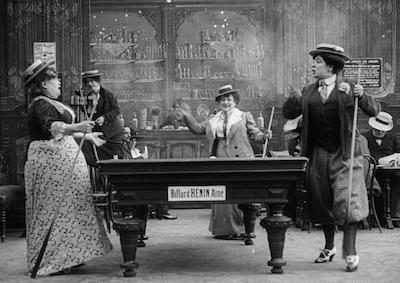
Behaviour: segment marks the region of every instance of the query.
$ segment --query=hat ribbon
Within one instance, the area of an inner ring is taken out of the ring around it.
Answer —
[[[380,123],[385,125],[389,125],[391,123],[382,120],[378,118],[376,118],[376,121]]]

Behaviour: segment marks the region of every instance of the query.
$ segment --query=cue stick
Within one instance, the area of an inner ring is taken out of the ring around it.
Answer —
[[[270,113],[270,118],[268,126],[268,131],[270,131],[272,126],[273,117],[274,115],[275,107],[272,107],[271,114]],[[262,157],[264,158],[266,155],[266,154],[268,143],[269,138],[266,138],[263,149],[263,153]]]
[[[68,176],[67,181],[64,185],[59,202],[56,209],[50,224],[50,226],[47,232],[36,261],[32,271],[31,278],[36,278],[37,273],[40,265],[42,261],[51,233],[53,229],[53,226],[60,210],[66,191],[67,187],[69,186],[73,171],[77,162],[79,155],[81,151],[86,134],[85,132],[79,144],[79,148],[74,158],[73,163],[71,167],[71,169],[68,173]],[[92,110],[91,114],[89,118],[89,121],[91,121],[93,117],[95,111],[94,111],[97,105],[95,105]]]
[[[358,102],[359,98],[357,95],[354,99],[354,105],[353,122],[352,129],[351,146],[350,159],[349,178],[348,191],[347,202],[347,206],[345,222],[345,230],[347,226],[348,228],[349,222],[349,216],[351,208],[350,209],[351,203],[352,184],[353,178],[354,154],[355,150],[355,139],[357,124],[358,106]],[[357,84],[361,83],[360,82],[361,69],[359,66],[358,71],[357,80]],[[345,238],[343,241],[343,255],[345,258]]]

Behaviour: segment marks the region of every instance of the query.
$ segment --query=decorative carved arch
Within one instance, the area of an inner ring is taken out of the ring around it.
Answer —
[[[154,10],[148,9],[150,10],[141,10],[141,16],[145,17],[152,27],[155,29],[156,33],[155,37],[156,41],[160,44],[162,43],[162,32],[161,27],[162,29],[161,15],[161,11]]]

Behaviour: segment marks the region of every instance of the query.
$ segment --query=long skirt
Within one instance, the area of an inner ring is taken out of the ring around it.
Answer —
[[[237,204],[212,204],[211,215],[209,225],[209,231],[215,236],[224,236],[229,235],[240,234],[244,233],[244,225],[243,214],[241,210],[239,209]]]
[[[27,255],[28,271],[32,271],[58,205],[61,201],[61,207],[53,226],[46,249],[37,274],[39,276],[47,275],[85,262],[108,253],[112,248],[99,215],[96,211],[92,200],[90,182],[87,165],[82,152],[79,153],[75,166],[72,165],[79,148],[72,136],[67,136],[58,141],[54,140],[35,141],[30,144],[25,169],[26,215],[27,243]],[[66,190],[64,195],[61,193]]]

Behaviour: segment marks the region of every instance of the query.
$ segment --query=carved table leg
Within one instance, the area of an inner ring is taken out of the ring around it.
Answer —
[[[268,239],[271,256],[271,260],[267,262],[269,266],[272,266],[272,273],[282,274],[283,272],[282,266],[286,266],[286,261],[284,261],[282,257],[285,239],[285,233],[291,222],[291,219],[283,215],[283,211],[284,205],[283,203],[273,204],[269,204],[270,208],[270,216],[261,219],[260,224],[263,228],[265,228],[268,234]]]
[[[139,267],[139,265],[136,261],[137,241],[139,231],[143,229],[143,221],[134,217],[133,219],[114,219],[113,227],[117,232],[119,234],[120,238],[121,247],[123,255],[123,263],[119,266],[126,271],[123,272],[124,277],[132,277],[136,276],[135,269]]]
[[[393,220],[392,222],[391,215],[391,189],[390,184],[391,178],[390,174],[386,174],[385,179],[386,195],[384,199],[385,205],[385,216],[386,224],[388,229],[394,229]]]
[[[252,245],[254,244],[252,238],[251,240],[251,235],[254,234],[254,230],[257,217],[257,213],[258,209],[257,206],[250,204],[241,204],[237,207],[243,212],[244,222],[245,229],[244,240],[245,245]]]

